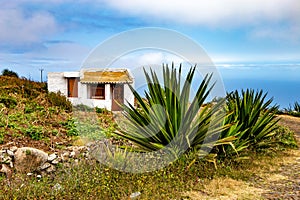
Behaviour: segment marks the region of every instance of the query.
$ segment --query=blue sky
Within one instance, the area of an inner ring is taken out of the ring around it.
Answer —
[[[64,0],[16,0],[6,1],[2,0],[0,10],[0,70],[8,68],[16,71],[22,76],[38,79],[39,75],[39,68],[44,68],[45,72],[54,71],[68,71],[78,69],[90,51],[107,38],[121,32],[136,28],[151,27],[158,27],[171,29],[186,35],[201,45],[216,64],[224,67],[224,73],[237,63],[249,64],[250,68],[252,63],[270,63],[281,64],[300,63],[300,0],[220,0],[208,1],[188,0],[184,1],[174,0],[148,0],[80,0],[76,1]],[[169,61],[176,58],[153,52],[147,52],[138,58],[146,58],[146,60]]]

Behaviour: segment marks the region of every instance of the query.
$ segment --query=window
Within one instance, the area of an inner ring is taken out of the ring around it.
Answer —
[[[68,93],[68,97],[78,97],[78,78],[68,78],[67,81]]]
[[[90,85],[90,99],[105,99],[105,84],[92,84],[94,85]]]

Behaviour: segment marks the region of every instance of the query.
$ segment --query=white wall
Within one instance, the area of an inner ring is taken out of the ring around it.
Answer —
[[[62,72],[49,72],[48,75],[48,90],[51,92],[57,92],[59,91],[66,96],[67,96],[67,81],[64,77],[64,73]]]
[[[105,108],[109,110],[111,110],[111,103],[112,105],[111,99],[111,95],[110,84],[105,84],[105,98],[104,100],[98,99],[89,99],[90,94],[89,93],[89,89],[88,84],[83,84],[79,82],[78,85],[78,98],[68,98],[74,106],[75,105],[82,104],[86,105],[90,107],[94,107]]]
[[[124,101],[125,105],[129,105],[127,104],[127,100],[131,105],[134,105],[134,96],[129,87],[127,84],[124,84]],[[129,84],[133,87],[134,87],[134,84]]]

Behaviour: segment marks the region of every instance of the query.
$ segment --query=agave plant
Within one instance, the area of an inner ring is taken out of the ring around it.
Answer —
[[[250,88],[245,91],[241,90],[241,96],[237,90],[229,94],[228,93],[226,107],[228,113],[230,113],[225,119],[225,124],[231,124],[231,128],[224,130],[221,134],[221,138],[225,138],[231,136],[233,136],[237,138],[233,143],[235,147],[234,151],[230,146],[224,147],[222,151],[225,153],[230,154],[234,152],[239,152],[249,147],[255,148],[265,144],[267,138],[271,137],[275,134],[274,130],[278,127],[275,126],[279,119],[275,119],[275,112],[278,108],[278,106],[270,106],[272,102],[272,98],[266,101],[265,101],[267,93],[264,94],[262,90],[256,92]]]
[[[299,112],[300,112],[300,103],[296,102],[294,104],[294,111]]]
[[[202,106],[213,87],[209,85],[212,75],[206,75],[196,91],[195,97],[190,102],[191,83],[195,72],[196,66],[190,69],[183,84],[181,82],[181,64],[177,71],[173,64],[171,70],[167,65],[163,67],[163,84],[160,83],[157,74],[151,69],[149,74],[145,69],[144,72],[149,90],[145,92],[145,100],[131,87],[130,87],[137,101],[138,107],[129,104],[129,106],[123,105],[124,115],[128,119],[127,130],[121,130],[117,134],[135,143],[144,151],[156,151],[164,148],[168,148],[177,155],[179,155],[187,150],[197,150],[207,146],[230,143],[232,138],[223,138],[223,140],[218,140],[218,134],[226,127],[222,125],[223,115],[219,114],[220,103],[214,107]]]

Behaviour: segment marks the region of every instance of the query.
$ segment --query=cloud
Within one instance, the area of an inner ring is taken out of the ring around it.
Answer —
[[[181,58],[173,54],[164,51],[154,50],[141,50],[134,52],[125,55],[116,60],[112,65],[112,67],[117,67],[124,66],[134,69],[132,68],[150,67],[157,66],[161,67],[163,63],[164,64],[171,64],[172,62],[176,65],[180,65],[179,64],[184,62],[185,61]]]
[[[296,24],[292,24],[286,27],[282,26],[270,27],[271,26],[258,27],[254,28],[251,32],[251,38],[263,38],[276,39],[285,40],[288,42],[298,42],[300,39],[300,22],[299,24],[295,23]]]
[[[3,7],[0,11],[0,43],[4,46],[27,46],[33,44],[39,43],[48,36],[53,34],[57,32],[59,28],[54,18],[50,13],[43,11],[36,11],[30,14],[26,13],[20,8],[10,8],[12,7],[4,9]]]
[[[158,0],[154,0],[150,1],[146,0],[125,0],[121,1],[117,0],[105,0],[106,4],[116,9],[126,13],[153,18],[195,25],[222,26],[242,25],[255,24],[265,21],[274,22],[284,20],[298,20],[300,16],[300,2],[297,0],[288,0],[284,1],[280,0],[267,0],[263,1],[257,0],[221,0],[207,1],[191,0],[187,1],[175,0],[166,0],[162,1]]]

